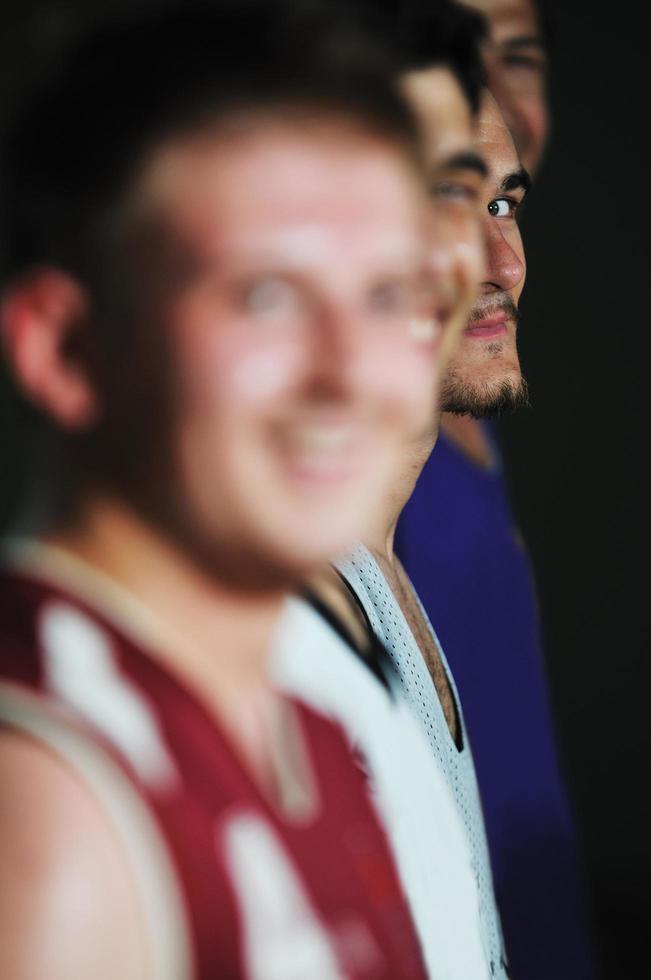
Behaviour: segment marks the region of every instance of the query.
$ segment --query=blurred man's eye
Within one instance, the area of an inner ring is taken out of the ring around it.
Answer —
[[[265,276],[247,285],[242,291],[242,305],[247,312],[260,317],[270,317],[284,315],[296,312],[300,305],[300,299],[296,286],[279,276]]]
[[[532,55],[509,53],[502,56],[502,64],[508,68],[512,68],[523,69],[539,73],[544,74],[545,70],[545,64],[544,60]]]
[[[396,280],[379,283],[371,290],[368,304],[371,312],[383,316],[411,316],[418,306],[419,292],[414,284]]]
[[[461,182],[448,180],[434,185],[432,189],[432,193],[435,197],[446,200],[451,201],[473,202],[477,200],[478,192],[476,188]]]

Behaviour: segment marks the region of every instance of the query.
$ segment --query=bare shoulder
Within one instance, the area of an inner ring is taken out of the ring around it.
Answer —
[[[27,736],[4,729],[0,735],[0,976],[34,980],[47,976],[49,980],[102,980],[118,976],[127,980],[143,980],[148,974],[141,910],[124,852],[108,821],[94,797],[70,768],[49,750]]]

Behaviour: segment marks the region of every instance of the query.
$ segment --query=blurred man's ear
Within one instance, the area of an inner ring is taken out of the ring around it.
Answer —
[[[5,355],[16,383],[28,399],[42,409],[59,427],[72,431],[87,428],[96,420],[100,408],[87,365],[79,352],[85,346],[83,333],[88,330],[88,302],[83,289],[71,277],[53,268],[42,268],[33,271],[7,289],[0,300],[0,325]]]

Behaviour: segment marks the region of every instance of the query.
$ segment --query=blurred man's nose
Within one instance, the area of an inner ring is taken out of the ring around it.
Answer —
[[[365,328],[362,313],[342,302],[330,301],[315,312],[309,356],[310,360],[309,371],[313,388],[317,388],[324,396],[340,399],[345,399],[357,394],[364,385],[368,371],[368,363],[371,352],[365,339]]]

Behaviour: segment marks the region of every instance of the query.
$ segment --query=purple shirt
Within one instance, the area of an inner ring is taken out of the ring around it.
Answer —
[[[497,452],[492,469],[480,468],[441,435],[399,523],[396,548],[440,639],[460,693],[483,802],[495,884],[512,976],[517,980],[587,980],[594,977],[578,845],[568,797],[559,768],[542,656],[534,586],[526,552],[514,524]]]

